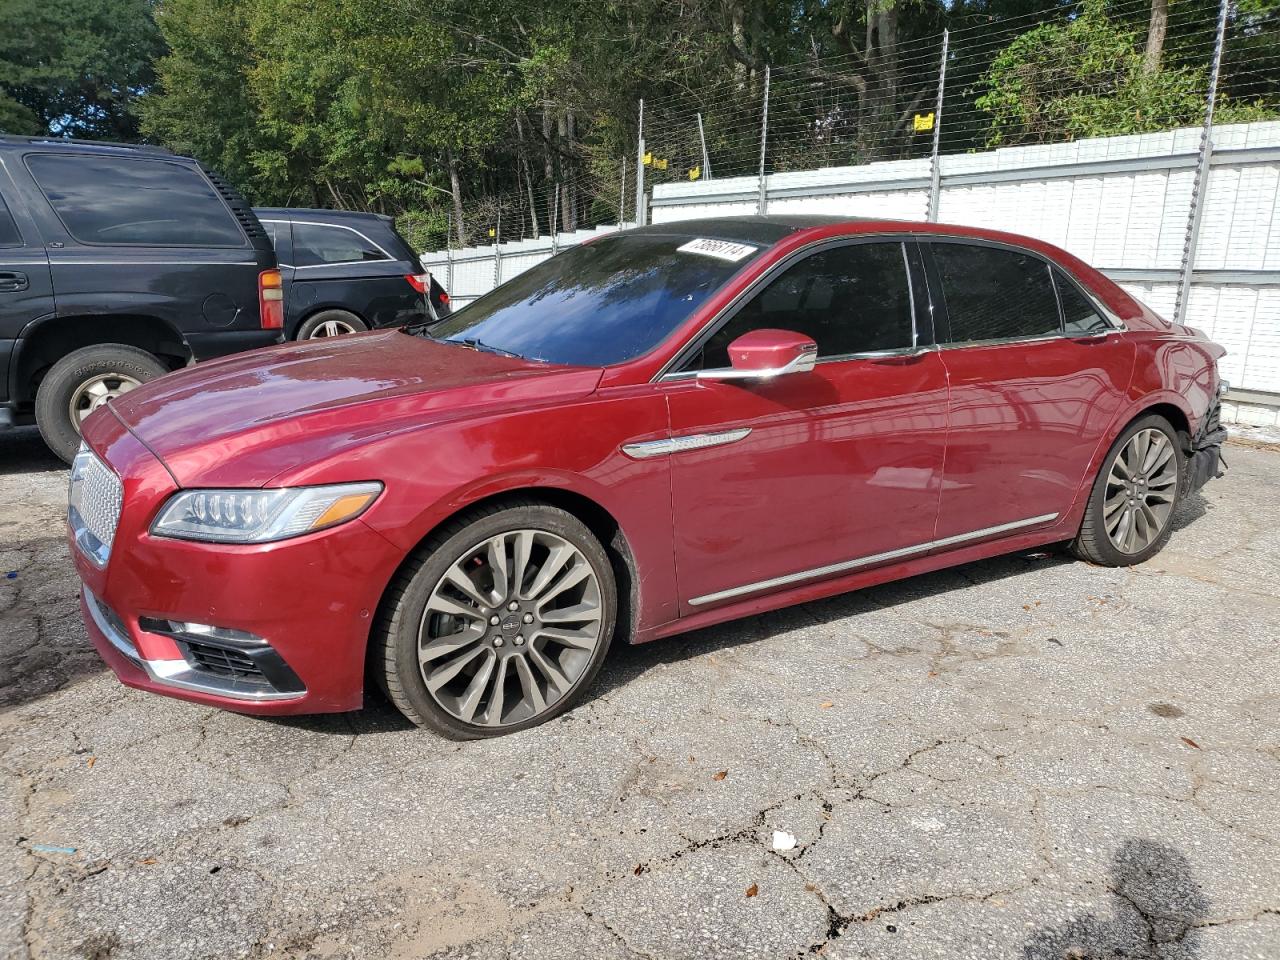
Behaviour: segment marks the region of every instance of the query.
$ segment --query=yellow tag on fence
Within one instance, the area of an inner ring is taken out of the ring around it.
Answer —
[[[933,129],[935,120],[935,114],[931,112],[927,114],[915,114],[913,120],[913,131],[918,132],[929,131]]]
[[[643,156],[643,166],[652,166],[653,160],[652,153],[647,151]]]
[[[696,166],[688,171],[688,179],[691,181],[695,181],[699,179],[701,175],[701,166]]]

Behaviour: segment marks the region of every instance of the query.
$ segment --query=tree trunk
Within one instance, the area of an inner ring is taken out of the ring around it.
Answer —
[[[525,118],[522,109],[516,109],[515,118],[519,144],[518,149],[520,166],[522,171],[529,204],[529,215],[533,239],[540,238],[541,231],[534,198],[531,168],[528,155],[527,144],[524,128]]]
[[[1157,72],[1160,68],[1163,47],[1168,25],[1168,0],[1151,0],[1151,7],[1149,29],[1144,57],[1144,71],[1149,74]]]
[[[446,157],[449,171],[456,232],[457,239],[460,247],[465,247],[467,243],[467,233],[464,221],[460,181],[456,156],[452,148],[447,148]]]
[[[547,211],[548,233],[554,235],[557,231],[555,220],[555,199],[558,195],[559,188],[556,182],[552,150],[553,132],[550,104],[543,102],[542,128],[544,152],[544,175],[547,188]]]

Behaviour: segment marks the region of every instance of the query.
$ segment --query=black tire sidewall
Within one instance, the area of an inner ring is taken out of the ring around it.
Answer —
[[[144,383],[168,373],[167,367],[153,355],[136,347],[114,344],[104,344],[82,348],[70,353],[55,363],[42,380],[36,393],[35,412],[37,424],[43,438],[52,451],[68,463],[73,459],[80,444],[80,434],[70,417],[68,409],[73,392],[86,380],[97,375],[122,372]]]
[[[301,341],[309,339],[313,331],[325,322],[331,321],[340,321],[353,327],[353,332],[363,332],[371,328],[355,314],[343,310],[332,309],[320,311],[308,318],[299,326],[294,339]]]
[[[1089,500],[1087,522],[1092,525],[1094,534],[1092,548],[1100,561],[1110,566],[1124,566],[1142,563],[1160,551],[1168,541],[1173,531],[1173,519],[1185,494],[1186,476],[1186,459],[1181,438],[1167,419],[1157,414],[1150,414],[1133,421],[1119,436],[1108,451],[1102,463]],[[1124,553],[1113,545],[1105,530],[1104,515],[1107,481],[1114,459],[1134,435],[1145,429],[1160,429],[1173,445],[1177,466],[1177,483],[1174,501],[1169,521],[1159,536],[1143,550],[1133,554]]]
[[[387,646],[388,668],[395,671],[402,693],[412,709],[427,726],[452,739],[474,739],[508,734],[547,722],[577,704],[591,685],[605,659],[615,631],[617,611],[616,580],[606,551],[588,527],[568,512],[552,506],[535,504],[507,508],[477,519],[433,545],[429,544],[411,582],[398,599],[394,628],[382,640]],[[418,631],[430,592],[451,564],[464,552],[498,534],[518,529],[541,530],[564,538],[581,551],[593,567],[598,578],[604,611],[601,623],[601,637],[589,665],[572,688],[549,712],[509,726],[494,728],[461,722],[435,703],[421,675],[417,653]]]

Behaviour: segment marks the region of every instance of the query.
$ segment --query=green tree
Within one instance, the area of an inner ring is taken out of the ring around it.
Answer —
[[[153,62],[163,51],[163,42],[152,16],[152,4],[146,0],[0,0],[0,130],[131,141],[138,136],[137,101],[154,81]]]

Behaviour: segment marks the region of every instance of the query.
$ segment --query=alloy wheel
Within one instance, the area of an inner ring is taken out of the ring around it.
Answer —
[[[140,381],[133,377],[122,373],[96,374],[82,383],[72,392],[69,403],[69,413],[72,424],[79,430],[81,422],[90,414],[111,400],[140,386]]]
[[[545,713],[572,690],[588,668],[601,637],[603,610],[598,574],[580,550],[564,538],[542,530],[522,529],[496,535],[467,550],[451,565],[432,590],[420,624],[417,649],[422,679],[434,701],[454,718],[472,724],[498,728],[520,723]]]
[[[322,323],[308,335],[308,339],[313,339],[338,336],[349,334],[356,332],[355,327],[345,321],[337,320],[330,320]]]
[[[1161,429],[1147,428],[1136,433],[1115,457],[1108,476],[1103,509],[1103,519],[1108,538],[1117,550],[1130,555],[1140,553],[1158,539],[1168,525],[1176,499],[1178,484],[1178,460],[1173,443]]]

